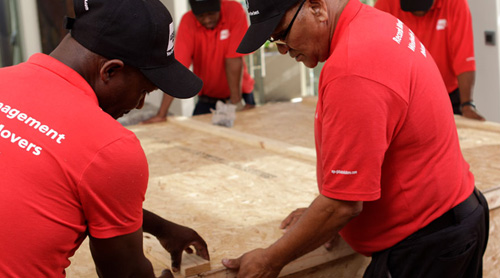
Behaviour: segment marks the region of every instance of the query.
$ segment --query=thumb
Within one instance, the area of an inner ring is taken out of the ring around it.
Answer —
[[[240,265],[240,259],[223,259],[222,262],[222,264],[226,267],[230,269],[239,269]]]
[[[165,270],[164,269],[159,277],[160,278],[172,278],[174,277],[170,271],[166,269]]]
[[[175,251],[171,252],[171,267],[173,272],[179,272],[182,260],[182,251],[180,252],[173,252]]]

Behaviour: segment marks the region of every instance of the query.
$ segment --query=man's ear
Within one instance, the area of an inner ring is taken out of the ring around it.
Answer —
[[[328,12],[327,5],[325,0],[308,0],[309,4],[309,9],[316,18],[321,22],[328,20]]]
[[[118,59],[111,59],[113,60],[108,60],[103,63],[100,68],[100,76],[102,81],[106,82],[116,75],[119,71],[123,70],[125,66],[124,62]]]

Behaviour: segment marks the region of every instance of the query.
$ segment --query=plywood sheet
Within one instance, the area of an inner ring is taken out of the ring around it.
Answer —
[[[210,267],[214,270],[222,268],[221,259],[227,257],[236,257],[248,250],[269,245],[282,235],[278,228],[280,221],[291,211],[298,207],[308,206],[317,194],[315,174],[313,126],[315,98],[297,104],[287,103],[277,103],[238,113],[234,128],[230,129],[212,126],[210,122],[210,115],[195,117],[186,122],[174,120],[151,126],[130,126],[141,141],[150,165],[150,179],[144,207],[172,221],[194,228],[207,240],[212,259]],[[494,190],[499,180],[497,168],[500,157],[500,133],[493,124],[476,128],[476,123],[462,122],[462,118],[456,118],[459,136],[465,156],[470,163],[478,184],[483,191]],[[97,278],[86,241],[72,260],[74,264],[68,269],[68,277]],[[164,268],[169,268],[168,254],[153,237],[146,234],[144,242],[145,254],[152,262],[158,276]],[[500,238],[492,235],[487,255],[485,269],[496,269]],[[323,268],[338,270],[337,259],[318,268],[305,269],[302,276],[290,277],[332,277],[320,275]],[[364,268],[367,260],[354,256],[342,259],[346,269],[350,266]],[[498,230],[498,211],[493,211],[492,231]],[[362,273],[362,269],[347,269],[358,273]]]
[[[194,228],[207,240],[212,260],[212,269],[222,268],[221,260],[225,257],[236,257],[245,251],[258,247],[265,247],[281,236],[282,232],[278,227],[281,220],[298,207],[308,206],[317,194],[314,163],[289,157],[245,144],[204,133],[180,126],[167,123],[153,127],[147,126],[137,126],[132,128],[142,143],[150,165],[150,179],[144,207],[174,222]],[[68,277],[96,277],[84,242],[84,248],[78,252],[73,260],[75,267],[68,268]],[[156,256],[161,248],[154,238],[145,239],[145,253],[151,259],[158,275],[168,265],[168,261]],[[88,271],[76,267],[86,265]]]
[[[314,149],[315,148],[314,135],[314,123],[315,107],[317,101],[315,97],[304,98],[302,102],[298,103],[285,102],[271,103],[249,110],[238,112],[236,118],[234,125],[231,129],[253,135],[275,140],[292,145],[297,146]],[[194,117],[191,119],[211,125],[211,114]]]

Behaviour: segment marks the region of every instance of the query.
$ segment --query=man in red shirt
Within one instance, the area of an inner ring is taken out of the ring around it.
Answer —
[[[395,17],[355,0],[248,0],[251,24],[237,51],[244,53],[253,52],[268,39],[277,43],[278,51],[311,68],[324,61],[319,83],[319,94],[315,117],[315,134],[317,157],[317,181],[320,194],[308,208],[295,211],[281,223],[287,232],[270,247],[251,251],[236,259],[223,259],[223,265],[238,270],[238,278],[257,277],[276,277],[284,265],[334,238],[338,233],[356,252],[373,257],[364,277],[482,277],[482,258],[488,238],[488,207],[483,195],[475,189],[474,178],[460,150],[456,126],[444,83],[437,67],[425,46],[408,27]]]
[[[193,66],[194,73],[203,80],[204,85],[198,96],[198,101],[192,115],[206,114],[211,112],[215,107],[218,100],[232,104],[238,104],[244,99],[247,109],[255,106],[253,91],[254,81],[249,74],[243,59],[244,55],[235,52],[248,26],[247,17],[241,5],[235,1],[217,0],[190,0],[191,10],[184,15],[178,28],[175,47],[177,59],[186,67]],[[165,121],[173,98],[165,94],[162,103],[156,116],[143,123],[151,123]]]
[[[173,271],[178,270],[183,251],[194,245],[200,255],[208,259],[206,242],[193,230],[168,221],[142,208],[148,182],[148,166],[146,156],[136,135],[115,120],[133,109],[143,107],[145,95],[158,88],[176,97],[185,98],[194,96],[201,88],[202,82],[173,57],[174,33],[172,19],[167,9],[157,0],[140,1],[134,0],[74,0],[76,19],[68,19],[67,27],[72,30],[50,55],[35,54],[25,63],[0,69],[0,222],[0,277],[65,277],[65,270],[70,264],[69,259],[87,236],[99,277],[155,277],[151,263],[145,258],[142,247],[143,232],[154,234],[171,254]],[[161,277],[174,277],[167,270]]]
[[[474,54],[472,21],[467,0],[454,1],[450,0],[377,0],[375,7],[391,14],[403,21],[416,35],[424,44],[434,58],[444,80],[452,105],[454,114],[458,114],[468,118],[479,120],[486,120],[477,111],[473,101],[473,93],[476,67]]]

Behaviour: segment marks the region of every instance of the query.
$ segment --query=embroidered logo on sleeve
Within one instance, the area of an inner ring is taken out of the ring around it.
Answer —
[[[437,23],[436,30],[442,30],[446,29],[447,25],[447,20],[445,19],[439,19]]]
[[[228,39],[230,34],[229,30],[227,29],[225,29],[221,31],[220,35],[220,39],[221,41],[224,40]]]

